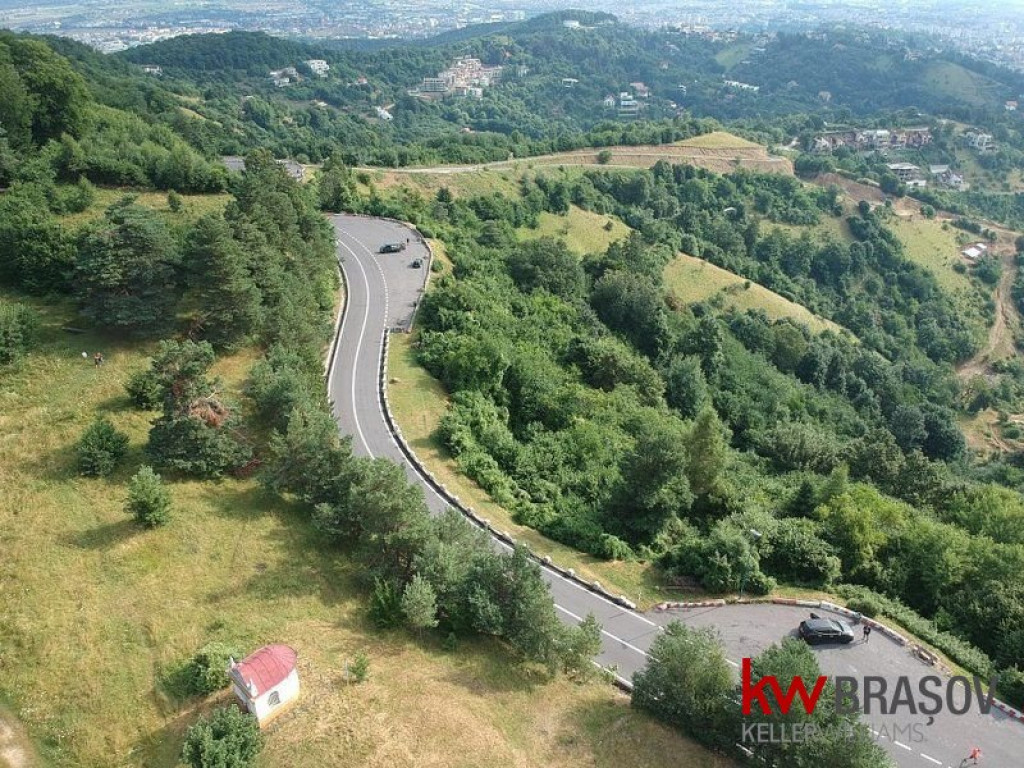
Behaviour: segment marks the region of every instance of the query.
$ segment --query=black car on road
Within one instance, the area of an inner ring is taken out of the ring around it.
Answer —
[[[854,633],[850,625],[840,620],[825,618],[811,618],[801,622],[798,631],[800,637],[809,644],[832,643],[848,644],[854,640]]]
[[[397,253],[405,250],[406,246],[405,242],[399,242],[397,243],[386,243],[381,246],[378,253]]]

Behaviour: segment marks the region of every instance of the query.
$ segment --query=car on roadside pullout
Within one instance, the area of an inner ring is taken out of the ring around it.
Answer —
[[[815,617],[807,619],[801,622],[798,629],[799,636],[810,645],[829,643],[847,644],[853,641],[855,636],[852,628],[846,622],[836,619]]]

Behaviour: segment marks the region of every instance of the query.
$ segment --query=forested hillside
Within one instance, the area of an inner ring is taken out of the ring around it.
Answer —
[[[339,144],[349,163],[397,165],[494,160],[586,146],[670,141],[684,136],[669,121],[684,114],[723,120],[741,119],[759,135],[788,138],[804,128],[910,108],[976,122],[1000,117],[1002,102],[1022,89],[1018,78],[1005,71],[932,53],[905,55],[915,41],[864,34],[780,35],[777,40],[744,39],[736,43],[714,42],[695,35],[630,28],[605,15],[570,11],[538,17],[527,22],[470,28],[418,43],[396,43],[370,49],[306,45],[253,33],[180,37],[123,52],[118,60],[164,67],[163,84],[185,98],[184,107],[202,117],[183,121],[166,110],[161,119],[175,121],[176,128],[224,152],[240,153],[256,142],[279,154],[321,161]],[[477,57],[487,64],[505,67],[501,84],[486,89],[481,99],[465,98],[430,101],[409,96],[407,91],[461,57]],[[301,65],[308,58],[324,58],[332,68],[327,78],[308,77],[279,90],[266,77],[271,70]],[[621,118],[603,100],[634,91],[635,82],[650,88],[650,96],[641,96],[640,120]],[[746,56],[726,67],[732,49],[741,47]],[[738,89],[726,80],[740,80],[761,90]],[[376,107],[387,108],[394,120],[379,120]],[[563,27],[566,18],[581,20],[581,28]]]
[[[1019,697],[1020,566],[1024,564],[1024,505],[1017,490],[981,481],[956,421],[965,404],[952,365],[975,351],[980,327],[959,314],[932,274],[911,262],[885,221],[885,208],[844,211],[835,190],[803,187],[792,179],[738,172],[723,176],[662,162],[649,172],[594,171],[560,178],[526,177],[517,195],[453,196],[372,198],[366,211],[408,217],[444,239],[455,268],[424,301],[418,347],[420,360],[452,393],[439,435],[461,467],[522,523],[601,558],[656,562],[663,578],[696,580],[711,592],[769,592],[781,583],[837,590],[905,620],[903,602],[933,621],[917,628],[971,669],[1006,668],[1004,695]],[[706,304],[674,304],[664,285],[664,269],[678,250],[701,257],[795,299],[854,333],[812,332],[793,322]],[[565,212],[570,203],[618,217],[637,230],[631,238],[580,259],[553,238],[520,242],[513,228],[533,224],[541,211]],[[801,226],[844,215],[853,240],[795,238],[779,232],[773,223]]]

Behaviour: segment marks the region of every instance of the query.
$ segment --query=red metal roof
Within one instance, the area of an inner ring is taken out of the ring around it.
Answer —
[[[255,687],[257,696],[261,695],[283,681],[295,668],[297,654],[291,647],[281,644],[274,644],[262,647],[235,665],[231,672],[246,686],[251,682]]]

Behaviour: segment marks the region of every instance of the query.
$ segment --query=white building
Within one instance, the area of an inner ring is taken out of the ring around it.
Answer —
[[[749,91],[755,93],[759,92],[760,87],[758,86],[738,81],[729,80],[725,80],[724,85],[731,90],[744,91]]]
[[[385,121],[390,121],[393,119],[393,115],[387,109],[383,107],[377,106],[375,109],[378,118]]]
[[[263,647],[239,662],[231,661],[228,671],[232,684],[232,689],[242,706],[255,716],[261,727],[286,709],[288,704],[296,700],[299,694],[299,682],[296,665],[297,653],[287,645],[276,644]]]
[[[330,68],[328,64],[325,60],[311,59],[304,62],[307,67],[317,76],[323,78],[327,77]]]

